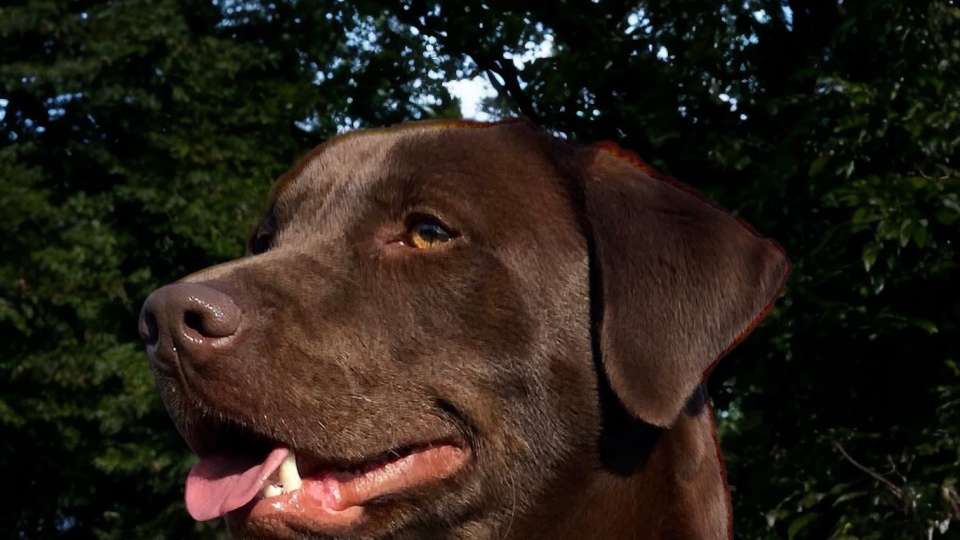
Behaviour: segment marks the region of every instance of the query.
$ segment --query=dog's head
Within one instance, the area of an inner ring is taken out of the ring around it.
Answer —
[[[751,329],[779,293],[787,273],[786,259],[776,246],[683,186],[658,176],[630,155],[610,146],[579,147],[555,140],[524,123],[426,122],[339,136],[312,152],[277,183],[262,221],[251,236],[247,257],[201,271],[153,293],[144,306],[140,325],[163,400],[182,435],[201,459],[187,480],[187,508],[200,520],[225,515],[237,534],[280,538],[422,536],[457,530],[461,534],[506,534],[513,520],[550,515],[545,507],[569,504],[595,471],[603,468],[604,393],[631,416],[653,426],[670,427],[713,363]]]

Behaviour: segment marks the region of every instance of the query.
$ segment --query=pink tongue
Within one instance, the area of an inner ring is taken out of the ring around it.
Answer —
[[[204,457],[192,467],[186,480],[186,488],[185,501],[188,512],[195,520],[202,521],[214,519],[243,506],[253,499],[273,472],[277,469],[289,453],[289,449],[278,447],[270,452],[262,463],[253,459],[221,454]]]

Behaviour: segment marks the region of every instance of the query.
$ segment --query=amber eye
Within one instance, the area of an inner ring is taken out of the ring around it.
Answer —
[[[272,242],[272,236],[268,234],[257,232],[250,241],[248,249],[251,255],[258,255],[269,250]]]
[[[411,223],[408,229],[407,236],[404,243],[412,247],[419,249],[425,249],[434,248],[453,239],[456,235],[452,232],[441,222],[436,218],[429,216],[417,216]]]
[[[273,209],[270,209],[265,217],[248,240],[248,250],[251,255],[257,255],[267,251],[272,247],[273,242],[276,231],[276,218]]]

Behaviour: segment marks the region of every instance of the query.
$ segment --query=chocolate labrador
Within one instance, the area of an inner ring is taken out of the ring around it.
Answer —
[[[706,372],[762,318],[782,289],[789,265],[778,246],[683,185],[656,173],[633,155],[610,144],[579,146],[554,138],[521,121],[494,123],[432,121],[350,133],[322,144],[279,180],[245,257],[201,271],[155,291],[143,306],[140,328],[162,398],[180,433],[199,458],[186,480],[186,510],[199,521],[224,517],[233,535],[240,538],[542,538],[729,539],[732,534],[730,502],[708,400],[701,388]]]

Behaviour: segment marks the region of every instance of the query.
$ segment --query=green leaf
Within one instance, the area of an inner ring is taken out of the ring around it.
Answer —
[[[846,502],[865,496],[870,493],[866,491],[855,491],[853,492],[845,493],[836,498],[834,502],[833,501],[833,506],[839,506]]]
[[[808,175],[811,177],[815,177],[820,175],[830,160],[830,155],[821,155],[811,162],[808,171]]]
[[[793,540],[806,528],[812,524],[817,519],[818,515],[814,513],[801,514],[803,515],[793,520],[792,520],[787,530],[787,536],[788,540]]]
[[[865,271],[870,272],[875,263],[883,247],[879,244],[874,243],[868,245],[863,251],[862,260]]]
[[[914,325],[922,329],[931,335],[935,334],[939,332],[937,325],[931,321],[923,319],[913,319],[912,321]]]

